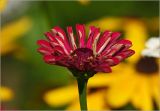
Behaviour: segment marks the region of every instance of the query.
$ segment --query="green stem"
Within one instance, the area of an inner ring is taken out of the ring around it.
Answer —
[[[88,79],[82,78],[77,78],[78,87],[79,93],[79,97],[81,110],[85,110],[86,111],[87,109],[87,100],[86,96],[87,92],[87,85]]]

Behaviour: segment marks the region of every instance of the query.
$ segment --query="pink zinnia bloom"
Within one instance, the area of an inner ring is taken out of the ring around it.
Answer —
[[[72,27],[70,26],[67,27],[67,31],[68,37],[66,34],[61,28],[57,26],[53,28],[50,32],[46,32],[45,35],[46,36],[48,40],[38,40],[37,42],[40,47],[38,50],[43,56],[44,61],[49,64],[53,64],[67,67],[67,68],[73,72],[78,72],[78,73],[77,77],[80,73],[81,74],[87,73],[89,76],[93,76],[95,73],[100,72],[107,72],[105,73],[111,72],[111,66],[117,65],[120,62],[126,58],[134,54],[135,53],[133,50],[129,49],[132,45],[132,43],[128,40],[123,39],[119,39],[121,33],[117,32],[112,32],[107,30],[102,33],[101,35],[100,30],[100,29],[93,26],[90,27],[88,37],[87,39],[86,34],[85,26],[83,25],[77,24],[76,26],[76,30],[77,36],[74,35]]]

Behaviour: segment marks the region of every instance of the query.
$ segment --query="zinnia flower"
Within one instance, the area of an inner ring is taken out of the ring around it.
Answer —
[[[49,64],[53,64],[66,67],[72,72],[73,72],[74,76],[84,76],[88,78],[89,77],[93,76],[95,73],[100,72],[104,72],[106,73],[111,72],[111,66],[117,65],[120,62],[126,58],[134,54],[133,50],[129,49],[132,45],[132,44],[129,40],[119,39],[121,33],[117,32],[112,32],[107,30],[102,33],[101,35],[100,30],[100,29],[93,26],[91,26],[89,30],[88,38],[86,41],[86,33],[85,26],[83,25],[77,24],[76,27],[77,37],[73,34],[73,30],[71,26],[67,27],[68,37],[67,36],[65,32],[59,27],[57,26],[53,28],[50,32],[46,32],[45,35],[49,41],[45,40],[38,40],[37,42],[40,47],[38,50],[43,56],[44,61]],[[87,75],[84,74],[86,73]]]

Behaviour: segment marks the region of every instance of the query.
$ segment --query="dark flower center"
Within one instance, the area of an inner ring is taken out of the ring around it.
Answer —
[[[73,58],[76,60],[75,63],[76,61],[79,66],[79,68],[83,70],[84,71],[85,71],[89,70],[89,66],[88,66],[90,62],[91,64],[91,62],[93,59],[93,51],[91,49],[87,48],[80,48],[76,49],[73,53]]]
[[[151,57],[142,57],[144,58],[139,58],[141,59],[137,62],[136,66],[136,70],[145,74],[149,74],[158,72],[158,63],[157,63],[155,58]]]
[[[74,67],[71,69],[69,70],[72,70],[73,73],[73,69],[76,70],[74,69],[79,70],[75,72],[82,72],[84,75],[84,73],[88,74],[85,76],[90,77],[94,75],[92,74],[95,74],[94,70],[92,68],[94,59],[93,52],[91,49],[87,48],[79,48],[75,50],[71,55],[73,59],[71,60],[74,60],[70,62],[72,63]]]
[[[77,56],[82,59],[83,59],[83,60],[93,56],[93,51],[91,49],[87,48],[79,48],[75,50],[72,54],[73,56]]]

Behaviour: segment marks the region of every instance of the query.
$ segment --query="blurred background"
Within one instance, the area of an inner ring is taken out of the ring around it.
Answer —
[[[100,27],[102,32],[106,29],[122,32],[122,37],[130,38],[133,39],[134,49],[137,53],[135,57],[139,58],[146,41],[151,37],[159,37],[159,1],[95,1],[84,0],[72,1],[34,1],[12,0],[0,0],[1,26],[1,75],[1,87],[0,91],[1,103],[1,109],[7,110],[9,109],[13,110],[20,109],[35,109],[39,110],[41,109],[46,110],[66,109],[76,103],[76,97],[71,97],[74,89],[76,85],[67,89],[68,86],[75,84],[75,80],[66,68],[52,65],[45,64],[42,59],[42,56],[36,51],[38,47],[36,43],[37,39],[45,39],[44,32],[48,31],[52,28],[57,25],[65,29],[68,25],[75,27],[76,23],[86,24],[86,26],[93,25]],[[144,103],[132,102],[132,99],[128,99],[121,105],[122,101],[118,105],[114,105],[114,102],[106,100],[102,103],[97,100],[92,104],[100,104],[102,107],[110,110],[115,109],[138,109],[142,110],[147,109],[158,109],[159,105],[159,83],[155,82],[155,93],[149,94],[143,98],[136,99]],[[89,87],[93,95],[95,90],[97,95],[107,95],[107,92],[112,85],[106,85],[105,90],[100,87],[93,85],[98,80],[92,80],[93,83]],[[131,73],[134,69],[133,65],[140,59],[133,59],[130,61],[123,64],[127,64],[126,68],[131,66]],[[158,70],[156,70],[156,80],[152,79],[152,81],[159,81]],[[150,78],[150,75],[154,74],[141,74]],[[117,93],[121,92],[120,88],[116,89]],[[58,95],[59,90],[63,95]],[[137,69],[134,73],[139,74]],[[95,98],[99,98],[99,96],[94,96]],[[139,85],[143,82],[139,81]],[[150,88],[154,87],[150,84]],[[123,98],[123,96],[119,95],[119,97]],[[132,93],[139,93],[135,91]],[[65,98],[68,96],[72,98]],[[143,86],[138,89],[144,88]],[[67,88],[65,89],[61,89],[59,88]],[[136,95],[130,95],[131,97]]]

